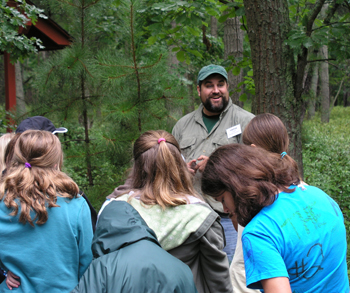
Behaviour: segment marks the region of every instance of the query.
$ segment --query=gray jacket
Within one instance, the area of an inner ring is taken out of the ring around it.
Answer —
[[[202,115],[203,105],[201,104],[198,109],[186,115],[179,120],[173,128],[172,133],[180,145],[181,151],[187,162],[196,159],[202,155],[209,157],[211,153],[217,149],[218,147],[232,143],[242,143],[242,133],[247,125],[254,116],[254,115],[232,103],[231,98],[227,107],[220,115],[220,118],[209,134],[203,120]],[[207,202],[216,210],[220,212],[223,211],[221,203],[218,203],[208,196],[203,195]],[[201,174],[197,172],[194,179],[194,186],[197,192],[201,193]],[[238,125],[240,125],[241,133],[231,137],[228,136],[226,130]]]

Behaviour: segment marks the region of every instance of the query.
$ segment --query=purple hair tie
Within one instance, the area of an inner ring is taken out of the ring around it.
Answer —
[[[30,163],[26,162],[25,164],[25,168],[31,168],[32,167]]]

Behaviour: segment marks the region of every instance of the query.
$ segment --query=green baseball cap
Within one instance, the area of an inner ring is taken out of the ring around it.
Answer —
[[[199,72],[197,80],[197,86],[201,80],[202,81],[212,74],[219,74],[223,76],[226,80],[226,81],[228,80],[228,76],[227,72],[224,67],[220,66],[221,65],[209,64],[211,65],[204,66]]]

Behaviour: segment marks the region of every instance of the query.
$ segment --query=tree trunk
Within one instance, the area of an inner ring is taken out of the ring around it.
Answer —
[[[18,60],[15,64],[16,84],[16,111],[18,116],[20,116],[26,113],[25,94],[24,96],[23,82],[22,67],[19,61]]]
[[[170,99],[165,101],[165,106],[168,112],[167,125],[167,129],[172,129],[172,128],[177,120],[177,119],[181,118],[183,114],[182,107],[179,107],[173,104],[175,103]],[[169,65],[169,73],[172,74],[172,73],[177,71],[179,64],[179,62],[177,58],[175,53],[171,50],[176,46],[172,44],[169,48],[169,52],[170,52],[168,61]],[[177,27],[176,26],[175,20],[171,22],[172,28],[173,28]]]
[[[191,83],[190,82],[187,86],[188,93],[189,99],[189,103],[187,108],[186,109],[185,114],[189,113],[195,110],[195,98],[193,84]],[[186,73],[186,78],[190,81],[192,81],[197,82],[191,73]]]
[[[224,32],[224,59],[227,60],[229,56],[233,56],[236,63],[242,60],[243,54],[243,32],[240,27],[241,26],[240,19],[242,17],[237,17],[233,18],[229,18],[225,21]],[[231,98],[233,103],[242,107],[243,107],[243,102],[238,99],[243,92],[243,86],[240,87],[241,92],[235,91],[237,84],[243,81],[243,72],[241,71],[239,75],[235,76],[232,73],[232,71],[228,71],[228,80],[229,88],[230,92],[233,91]]]
[[[329,75],[328,62],[321,62],[320,66],[319,67],[320,83],[320,87],[321,109],[321,122],[325,123],[329,123],[330,113],[330,104],[329,83]],[[320,49],[319,53],[320,59],[328,59],[328,48],[325,44]]]
[[[346,107],[348,106],[348,92],[346,91],[344,91],[343,98],[343,106]]]
[[[216,39],[217,37],[217,27],[218,21],[216,17],[212,16],[211,17],[211,27],[210,25],[211,31],[211,36],[215,37]]]
[[[308,103],[308,119],[310,119],[314,117],[315,115],[315,111],[317,96],[318,79],[319,75],[318,76],[319,63],[317,62],[315,62],[313,66],[312,76],[310,90],[310,99]]]
[[[250,42],[256,94],[252,102],[252,109],[253,113],[258,114],[267,112],[272,113],[279,117],[284,123],[288,131],[290,138],[290,149],[289,153],[298,163],[301,175],[303,175],[302,154],[301,127],[305,111],[301,95],[302,84],[306,62],[304,59],[300,62],[300,71],[296,77],[296,73],[295,64],[292,50],[285,44],[290,28],[288,4],[288,0],[272,0],[268,1],[248,0],[244,0],[248,29],[248,34]],[[297,76],[300,82],[297,85]],[[307,49],[305,52],[307,58]]]
[[[328,62],[322,62],[319,66],[320,88],[321,111],[321,122],[325,123],[329,123],[330,113],[330,108],[329,75]],[[322,59],[328,59],[328,46],[324,45],[320,48],[319,53],[319,58]],[[329,4],[324,4],[321,10],[320,15],[324,20],[326,13],[326,12],[329,6]]]

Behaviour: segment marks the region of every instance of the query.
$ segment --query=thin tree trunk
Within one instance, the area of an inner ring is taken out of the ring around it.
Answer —
[[[315,115],[315,109],[317,97],[318,77],[320,76],[318,75],[319,63],[317,62],[315,62],[313,66],[312,76],[310,90],[310,99],[308,103],[308,114],[307,118],[310,119],[314,117]]]
[[[348,92],[344,91],[343,98],[343,106],[346,107],[348,106]]]
[[[94,186],[92,172],[92,167],[90,153],[90,140],[89,135],[88,114],[86,96],[86,79],[85,72],[82,72],[81,77],[81,95],[83,106],[83,122],[85,137],[85,151],[86,149],[85,157],[87,169],[87,173],[89,184],[90,186]],[[81,12],[81,45],[83,49],[85,45],[85,0],[82,1]]]
[[[171,130],[177,120],[183,115],[182,107],[179,107],[175,105],[172,101],[166,100],[165,102],[165,106],[168,112],[167,124],[167,128]],[[176,72],[178,68],[179,64],[179,62],[177,58],[175,53],[171,50],[176,46],[174,45],[173,45],[169,47],[169,52],[170,52],[168,60],[169,68],[170,73]],[[172,28],[176,28],[176,23],[177,22],[173,21],[171,22]]]
[[[224,32],[224,59],[227,60],[229,56],[233,56],[236,63],[242,59],[243,55],[243,32],[240,27],[241,26],[240,19],[242,17],[237,17],[233,18],[229,18],[225,21]],[[243,86],[240,87],[241,92],[238,92],[235,90],[238,84],[243,81],[243,72],[241,71],[239,75],[236,76],[232,74],[232,71],[228,71],[228,81],[230,93],[232,90],[233,92],[231,95],[232,102],[242,107],[243,106],[243,102],[239,100],[240,95],[243,94]]]
[[[189,103],[187,108],[185,112],[185,114],[186,114],[195,110],[195,98],[193,84],[191,83],[190,82],[187,86],[188,93],[189,99]],[[194,76],[190,73],[186,73],[186,78],[190,81],[196,80],[192,77]]]
[[[326,61],[321,63],[319,67],[320,87],[321,110],[321,122],[325,123],[329,123],[330,113],[330,98],[329,77],[329,73],[328,62]],[[319,58],[322,59],[328,59],[328,48],[325,44],[320,48],[319,53]],[[320,15],[324,20],[326,13],[326,12],[329,6],[329,4],[324,4],[321,10]]]
[[[218,34],[217,36],[217,27],[218,21],[216,17],[212,16],[211,17],[211,27],[210,25],[211,31],[211,35],[216,38],[217,38]]]
[[[330,113],[330,104],[329,83],[329,75],[328,62],[321,62],[320,66],[319,67],[320,83],[320,87],[321,109],[321,122],[325,123],[329,123]],[[320,48],[319,54],[321,59],[327,59],[328,57],[328,47],[325,45]]]
[[[18,60],[15,64],[16,84],[16,109],[17,115],[21,116],[22,115],[26,113],[25,95],[24,94],[23,82],[22,67],[19,61]]]

